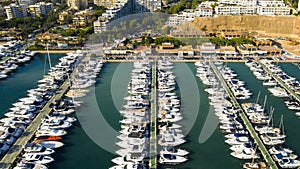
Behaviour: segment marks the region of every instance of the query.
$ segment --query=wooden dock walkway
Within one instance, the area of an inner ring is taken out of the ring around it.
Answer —
[[[209,61],[210,65],[220,81],[221,81],[222,85],[226,91],[229,96],[235,107],[239,109],[240,113],[239,115],[240,115],[245,125],[251,136],[257,144],[266,162],[267,162],[271,169],[278,169],[277,165],[276,164],[269,153],[262,141],[255,130],[254,129],[252,125],[241,106],[231,91],[229,87],[223,77],[217,69],[215,65],[211,62],[210,63]]]
[[[153,62],[152,69],[152,74],[151,93],[151,119],[150,130],[151,128],[150,137],[150,161],[149,165],[150,169],[156,169],[157,167],[157,87],[156,62]]]

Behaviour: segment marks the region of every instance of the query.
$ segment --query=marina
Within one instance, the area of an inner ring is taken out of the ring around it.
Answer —
[[[231,91],[226,84],[222,76],[217,72],[216,68],[211,61],[210,64],[217,75],[226,91],[233,102],[234,106],[240,110],[240,115],[243,121],[252,137],[255,141],[259,147],[263,156],[267,162],[270,166],[272,168],[276,169],[277,167],[275,163],[268,152],[266,148],[258,136],[249,120],[248,119],[243,111],[243,110],[235,98],[232,94]]]
[[[183,163],[178,165],[179,168],[183,167],[193,168],[193,166],[197,166],[197,163],[198,165],[200,161],[195,160],[195,156],[198,158],[204,154],[206,154],[207,157],[201,157],[204,159],[202,163],[204,163],[203,166],[205,169],[205,166],[211,166],[208,168],[217,168],[217,166],[213,167],[215,165],[218,165],[216,164],[212,165],[206,164],[205,161],[209,162],[210,161],[207,154],[206,153],[210,154],[210,153],[204,150],[202,154],[199,154],[199,152],[193,152],[195,151],[190,152],[190,155],[188,155],[188,159],[187,161]],[[240,167],[238,160],[235,160],[230,157],[230,153],[228,153],[226,149],[226,145],[223,145],[223,143],[221,143],[220,146],[216,146],[215,148],[212,148],[216,150],[213,152],[221,152],[225,153],[225,159],[224,161],[220,160],[220,164],[218,164],[219,165],[221,164],[223,165],[227,163],[231,163],[230,165],[234,166],[231,168],[236,168],[234,167],[235,165],[237,169],[238,168]],[[187,143],[185,143],[178,149],[181,153],[182,148],[185,149],[189,150],[193,150],[193,149],[197,150],[197,145],[198,147],[202,147],[202,146],[197,140],[192,139],[192,143],[190,139],[194,137],[195,136],[191,137],[191,132],[189,132],[186,137]],[[67,161],[56,160],[58,156],[64,155],[64,158],[68,159],[68,158],[65,153],[61,152],[58,152],[53,155],[55,162],[51,163],[50,166],[52,168],[60,168],[57,166],[68,164],[70,168],[73,164]],[[154,135],[153,132],[156,133],[159,131],[155,132],[154,132],[157,128],[154,127],[155,130],[152,130],[150,136],[150,143],[149,148],[150,148],[149,152],[150,152],[150,157],[154,157],[151,154],[154,154],[155,150],[153,152],[153,149],[156,149],[156,153],[159,151],[167,152],[170,150],[162,148],[161,150],[154,146],[157,144],[158,140],[154,141],[151,141],[151,136]],[[297,145],[295,141],[291,141],[289,140],[294,140],[293,135],[290,134],[289,127],[290,129],[289,124],[286,124],[285,127],[288,132],[289,137],[287,137],[287,141],[288,139],[289,141],[287,145],[289,145],[287,146],[293,150],[294,150],[295,154],[300,151],[294,147]],[[153,168],[166,168],[169,166],[167,165],[159,165],[158,162],[158,158],[160,158],[159,156],[154,156],[155,158],[153,158],[149,159],[150,165],[149,163],[149,167],[151,166]],[[75,130],[74,128],[69,129],[71,130],[69,131],[77,131],[74,133],[72,132],[71,133],[69,137],[69,134],[68,134],[65,139],[65,135],[63,141],[66,139],[67,140],[69,139],[73,137],[78,137],[78,135],[72,135],[72,133],[74,134],[77,133],[77,134],[81,133],[82,137],[87,137],[84,140],[88,139],[87,136],[82,133],[82,132],[83,131],[79,132],[80,128],[78,125],[80,124],[77,124],[78,126],[75,126]],[[114,155],[109,153],[108,154],[103,156],[108,158],[103,158],[109,162],[105,162],[104,161],[103,166],[107,166],[108,169],[110,167],[114,165],[110,162],[110,159],[113,159]],[[229,63],[227,64],[231,67],[232,65],[234,68],[239,67],[245,67],[245,64],[244,66],[240,66],[244,64],[242,63]],[[103,69],[105,72],[106,68],[110,68],[109,67],[111,68],[115,67],[114,64],[118,64],[116,63],[106,63]],[[263,156],[265,156],[267,164],[271,164],[271,166],[273,166],[271,161],[268,161],[268,150],[265,151],[267,152],[262,152]],[[198,84],[201,95],[201,98],[208,98],[205,93],[202,93],[201,86],[202,84],[198,83],[200,84]],[[152,115],[155,115],[159,112],[155,113],[152,109],[151,111],[151,118],[150,118],[153,122],[153,117]],[[115,123],[115,127],[118,128],[119,123],[111,122],[113,121],[117,121],[114,119],[109,120],[112,121],[109,123]],[[218,134],[217,134],[219,138],[217,140],[223,142],[225,141],[222,141],[223,136]],[[191,70],[193,70],[193,63],[187,63]],[[244,99],[248,102],[252,102],[251,99],[254,100],[252,95],[250,100],[250,98],[248,98]],[[181,64],[185,64],[183,63],[175,63],[174,65],[175,69]],[[74,86],[72,90],[77,90],[78,86],[77,87],[75,86],[80,84],[75,84],[75,80],[74,82]],[[96,160],[91,164],[94,166],[97,164],[96,159],[96,158],[92,157]],[[65,147],[62,149],[69,149],[68,146],[67,141],[66,142]],[[84,85],[86,86],[82,86],[81,83],[79,87],[79,88],[83,87],[87,87],[90,85],[86,84]],[[78,97],[82,97],[80,96],[74,96],[74,94],[70,94],[69,97],[73,97],[71,96]],[[100,153],[107,154],[102,150],[100,150],[101,148],[99,150]],[[259,146],[258,145],[260,152],[262,148],[263,150],[263,147]],[[96,88],[97,86],[102,84],[101,82],[100,84],[96,82]],[[159,105],[158,103],[154,104],[155,100],[152,101],[152,104],[157,105],[155,104]],[[283,118],[285,119],[284,121],[290,120],[290,118]],[[245,80],[245,82],[246,86],[250,86]],[[151,89],[151,95],[154,95],[153,91]],[[129,65],[127,67],[129,68],[130,63],[124,63]],[[101,77],[102,71],[100,74],[100,78],[104,78],[102,76]],[[292,120],[297,120],[297,118],[298,117],[294,116],[295,119]],[[255,142],[259,142],[259,141],[254,138]],[[253,92],[254,95],[256,91],[249,90]],[[213,134],[212,138],[214,138],[216,134]],[[224,159],[224,155],[219,157]],[[180,78],[180,74],[179,77],[175,72],[176,78],[177,76]],[[152,84],[151,86],[156,86],[156,84]],[[243,119],[243,115],[242,118],[244,121],[248,121],[245,119]],[[150,79],[153,79],[153,74],[151,74],[152,78]],[[237,96],[235,93],[234,97],[236,98]],[[166,158],[169,156],[164,156],[162,157]],[[153,73],[154,68],[151,68]],[[202,99],[203,102],[207,102],[206,101]],[[200,133],[198,132],[193,133],[196,135],[196,133]],[[19,74],[17,74],[13,76],[17,76]],[[241,99],[243,97],[237,97]],[[155,126],[159,124],[153,124]],[[159,138],[157,136],[153,138]],[[76,142],[74,139],[72,142]],[[92,146],[94,144],[90,144],[91,147]],[[77,147],[78,151],[80,148]],[[239,73],[240,73],[240,71],[236,71]],[[86,97],[88,97],[88,92]],[[245,118],[248,118],[246,116],[245,114]],[[189,146],[193,145],[193,147],[191,147]],[[93,151],[97,154],[95,151],[97,150],[95,150]],[[116,116],[118,118],[117,119],[121,118]],[[271,98],[274,96],[270,96]],[[115,107],[113,105],[113,104],[111,106]],[[107,109],[111,109],[113,108],[109,108]],[[184,110],[182,113],[184,114]],[[199,125],[203,125],[203,121],[202,124]],[[271,160],[273,159],[271,156]],[[284,63],[280,63],[283,64],[284,66]],[[75,124],[78,122],[73,123]],[[75,147],[71,148],[74,149]],[[119,63],[122,64],[124,64],[123,63]],[[97,82],[99,80],[98,78]],[[153,80],[152,83],[154,83]],[[282,103],[284,102],[282,101],[281,101]],[[157,157],[158,157],[157,160],[156,157]],[[251,135],[251,130],[250,133]],[[29,132],[32,133],[34,132]]]

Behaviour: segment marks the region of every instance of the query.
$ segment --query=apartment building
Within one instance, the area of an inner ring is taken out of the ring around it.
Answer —
[[[53,4],[51,3],[40,2],[33,5],[30,5],[28,8],[28,10],[31,15],[31,16],[36,17],[38,16],[45,15],[45,16],[49,14],[48,13],[53,9]]]
[[[82,28],[83,27],[87,27],[91,22],[92,24],[92,20],[94,13],[94,11],[93,10],[85,9],[87,10],[80,11],[75,13],[73,18],[72,19],[72,24],[74,27],[78,27]]]
[[[242,15],[240,14],[245,15],[252,15],[257,13],[257,11],[256,6],[217,6],[215,9],[216,14],[219,15]]]
[[[34,0],[18,0],[18,4],[21,5],[25,5],[25,7],[29,7],[27,6],[32,5],[36,3],[38,1]]]
[[[257,14],[262,15],[290,15],[290,11],[289,7],[283,6],[258,6],[257,9]]]
[[[26,6],[24,5],[10,4],[9,6],[5,6],[4,8],[6,12],[7,18],[9,21],[12,18],[23,18],[27,16]]]
[[[87,8],[88,6],[88,0],[67,0],[67,2],[68,6],[76,10],[82,10]]]
[[[126,2],[116,2],[113,7],[110,8],[106,10],[106,12],[102,14],[102,16],[97,19],[94,23],[94,32],[97,33],[101,33],[101,32],[106,30],[106,27],[108,23],[114,20],[130,14],[132,14],[132,2],[133,1],[129,0]]]
[[[257,4],[257,0],[220,0],[217,2],[221,5],[232,5],[247,6],[255,6]]]

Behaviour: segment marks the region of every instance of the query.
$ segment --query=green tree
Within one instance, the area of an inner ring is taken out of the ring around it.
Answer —
[[[137,20],[133,19],[134,20],[130,20],[129,24],[129,28],[130,30],[134,30],[137,26]]]
[[[64,17],[63,24],[71,24],[72,22],[72,16],[70,15],[65,15]]]
[[[105,11],[105,9],[98,9],[96,10],[95,11],[94,16],[97,18],[102,15]]]
[[[199,3],[199,1],[197,0],[192,0],[192,9],[196,9]]]

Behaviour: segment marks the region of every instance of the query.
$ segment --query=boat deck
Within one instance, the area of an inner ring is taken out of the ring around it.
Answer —
[[[150,169],[156,169],[157,167],[157,98],[156,93],[157,95],[156,77],[156,62],[153,62],[152,69],[152,73],[151,94],[151,123],[150,130],[151,128],[150,137],[150,161],[149,165]]]
[[[264,70],[265,71],[270,75],[271,75],[274,80],[278,83],[279,83],[281,87],[282,87],[290,94],[299,102],[300,102],[300,98],[298,94],[297,94],[286,84],[275,74],[271,72],[271,71],[266,65],[259,61],[256,62],[259,63],[262,67]]]
[[[254,139],[258,146],[266,162],[267,162],[271,169],[278,169],[278,168],[275,162],[272,158],[262,141],[259,137],[257,133],[254,129],[252,125],[246,115],[240,104],[239,104],[237,100],[234,96],[224,79],[220,73],[215,66],[211,61],[209,62],[213,70],[217,76],[220,81],[221,81],[222,85],[226,91],[234,105],[234,106],[240,110],[240,115],[244,123],[252,138]]]
[[[8,169],[12,168],[13,165],[22,151],[23,146],[27,144],[33,138],[35,133],[45,117],[50,113],[51,113],[52,109],[50,106],[54,101],[54,100],[58,100],[62,98],[67,92],[69,90],[70,84],[68,80],[65,80],[65,81],[61,86],[59,90],[57,90],[55,94],[47,103],[25,130],[21,136],[20,136],[9,150],[1,160],[0,163],[0,168],[3,169]],[[80,62],[85,60],[86,57],[84,57]]]
[[[37,115],[33,121],[26,129],[22,135],[17,140],[14,144],[2,159],[0,163],[0,168],[3,169],[7,169],[11,168],[13,164],[19,155],[22,151],[23,146],[27,143],[33,138],[36,131],[42,122],[45,116],[49,114],[52,110],[52,108],[50,108],[50,104],[55,100],[62,98],[68,89],[69,87],[69,82],[65,81],[63,85],[61,86],[60,90],[56,92],[56,93],[48,102],[41,111]]]

